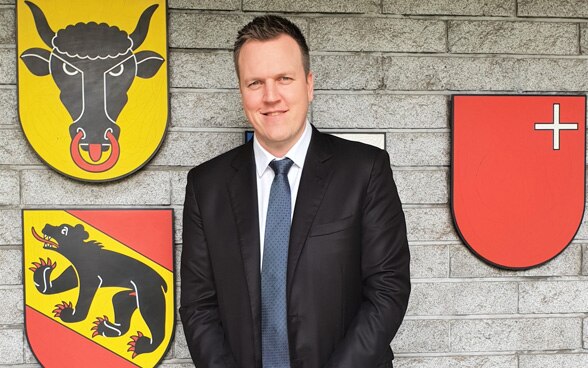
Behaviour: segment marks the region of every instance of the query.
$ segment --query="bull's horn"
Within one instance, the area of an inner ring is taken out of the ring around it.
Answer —
[[[134,31],[130,36],[133,42],[133,50],[137,49],[141,45],[145,39],[148,31],[151,18],[154,12],[157,8],[159,4],[154,4],[147,8],[142,14]]]
[[[48,47],[53,48],[52,41],[53,37],[55,36],[55,32],[51,29],[43,12],[37,5],[29,1],[24,1],[29,7],[33,15],[37,30],[41,38],[45,43]]]

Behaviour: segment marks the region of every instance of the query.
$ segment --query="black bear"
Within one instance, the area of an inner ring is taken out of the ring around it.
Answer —
[[[165,336],[165,317],[167,284],[157,272],[145,264],[126,255],[103,249],[101,244],[93,240],[87,240],[89,235],[82,224],[72,225],[64,224],[57,227],[47,224],[42,231],[42,238],[32,227],[32,232],[35,238],[44,243],[44,249],[62,254],[71,264],[57,277],[52,279],[51,275],[58,265],[49,258],[34,262],[30,270],[34,272],[33,279],[37,290],[44,294],[56,294],[79,286],[79,295],[77,303],[63,301],[54,311],[55,316],[68,323],[85,320],[97,290],[106,287],[121,287],[126,289],[113,295],[114,318],[110,319],[105,315],[96,319],[92,328],[93,336],[116,337],[124,335],[129,329],[132,315],[137,308],[151,332],[151,338],[138,331],[128,343],[133,358],[140,354],[154,351],[162,342]]]

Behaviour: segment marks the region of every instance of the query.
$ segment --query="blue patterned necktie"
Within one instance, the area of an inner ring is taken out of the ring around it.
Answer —
[[[261,313],[262,335],[262,350],[263,368],[290,368],[288,342],[286,294],[286,278],[288,251],[291,221],[291,194],[287,175],[293,163],[288,157],[280,161],[274,160],[269,164],[275,174],[271,187],[266,220],[262,269],[261,276],[261,295],[262,309]]]

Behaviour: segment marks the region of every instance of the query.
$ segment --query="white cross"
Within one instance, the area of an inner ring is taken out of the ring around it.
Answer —
[[[553,123],[535,123],[535,130],[553,130],[553,150],[560,150],[560,130],[578,130],[578,123],[560,123],[560,116],[559,112],[560,104],[553,104]]]

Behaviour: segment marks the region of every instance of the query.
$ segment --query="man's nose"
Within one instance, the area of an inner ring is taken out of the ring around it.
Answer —
[[[278,91],[276,83],[272,81],[269,81],[264,84],[264,93],[263,98],[264,102],[268,103],[272,103],[278,101],[280,98],[279,91]]]

